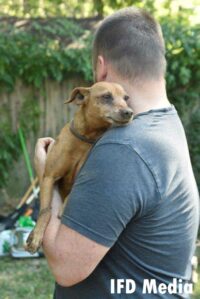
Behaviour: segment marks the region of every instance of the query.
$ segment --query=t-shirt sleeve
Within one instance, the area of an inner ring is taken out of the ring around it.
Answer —
[[[71,192],[61,220],[62,223],[94,241],[105,246],[110,247],[114,244],[131,219],[136,219],[146,212],[154,203],[147,200],[154,197],[155,184],[151,173],[145,163],[129,145],[107,143],[105,144],[96,145],[91,151],[87,160],[80,171],[76,179]]]

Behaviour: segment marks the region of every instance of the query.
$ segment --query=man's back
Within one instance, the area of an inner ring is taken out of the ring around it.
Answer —
[[[166,291],[162,294],[160,290],[151,285],[145,289],[144,280],[151,280],[156,279],[156,286],[162,282],[167,285],[177,279],[179,285],[190,279],[191,271],[191,258],[193,254],[199,221],[198,198],[198,193],[192,170],[184,131],[175,109],[171,107],[166,109],[154,110],[139,114],[135,118],[132,124],[126,127],[114,128],[108,132],[100,139],[92,150],[88,159],[79,173],[61,222],[98,243],[112,247],[108,253],[90,276],[82,282],[69,288],[56,287],[55,298],[92,299],[123,298],[129,297],[136,298],[184,298],[178,291],[173,295]],[[122,289],[121,294],[117,291],[115,279],[131,279],[135,281],[136,289],[134,293],[125,295],[127,289]],[[149,291],[149,295],[144,293]]]

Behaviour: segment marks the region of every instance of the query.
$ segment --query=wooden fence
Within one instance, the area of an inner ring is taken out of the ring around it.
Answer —
[[[9,112],[8,116],[12,127],[13,132],[16,132],[19,122],[20,115],[23,111],[24,103],[30,101],[34,102],[39,108],[39,116],[36,121],[39,121],[37,133],[30,132],[30,133],[26,138],[27,147],[32,161],[33,162],[34,149],[37,138],[47,136],[56,137],[60,130],[64,125],[67,122],[72,118],[74,112],[74,108],[72,104],[66,106],[64,102],[68,97],[72,89],[77,86],[87,86],[86,82],[77,77],[73,78],[70,78],[60,83],[54,81],[46,80],[41,88],[37,89],[32,86],[25,86],[22,82],[18,81],[13,92],[11,93],[0,93],[0,109],[3,105]],[[4,189],[0,189],[0,207],[4,206],[5,202],[9,205],[14,205],[18,202],[30,183],[30,181],[23,156],[22,154],[11,170],[9,175],[8,186]],[[26,119],[27,125],[30,119]]]

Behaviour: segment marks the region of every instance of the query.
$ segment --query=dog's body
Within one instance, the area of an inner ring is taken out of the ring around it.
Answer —
[[[76,175],[85,161],[90,150],[94,142],[103,135],[104,132],[113,125],[121,125],[129,123],[131,121],[133,113],[127,104],[128,97],[122,87],[118,84],[101,82],[95,84],[90,88],[78,88],[74,89],[69,100],[65,103],[73,102],[81,106],[75,114],[73,122],[67,125],[63,128],[49,152],[47,158],[44,176],[41,185],[41,189],[40,214],[36,226],[29,236],[27,242],[27,250],[33,253],[38,250],[42,242],[43,236],[51,215],[51,202],[54,183],[57,181],[60,194],[64,203],[70,192]]]

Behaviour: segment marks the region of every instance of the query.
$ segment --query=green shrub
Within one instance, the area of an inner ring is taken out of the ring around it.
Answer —
[[[189,21],[188,10],[183,10],[175,17],[170,17],[168,16],[161,20],[164,35],[166,43],[166,55],[168,63],[166,80],[167,78],[167,86],[168,96],[170,100],[176,107],[180,115],[183,122],[188,140],[192,163],[197,181],[200,188],[200,83],[200,25],[190,25]]]
[[[17,79],[21,79],[24,83],[33,85],[39,89],[42,85],[43,81],[47,78],[60,81],[73,74],[81,75],[86,81],[92,81],[91,56],[91,44],[92,37],[90,33],[75,23],[64,18],[58,19],[54,19],[41,21],[37,20],[29,21],[27,26],[20,26],[10,25],[10,27],[2,26],[0,33],[0,90],[12,91],[14,87]],[[182,10],[181,13],[174,17],[169,15],[160,19],[163,29],[164,35],[166,42],[168,66],[166,79],[169,99],[174,103],[179,112],[184,124],[188,138],[192,161],[198,183],[200,187],[200,101],[199,97],[200,81],[200,49],[199,26],[190,24],[188,15]],[[6,175],[8,171],[8,167],[17,155],[14,149],[18,143],[17,138],[9,126],[9,122],[3,122],[0,126],[1,132],[0,141],[3,145],[0,150],[0,161],[1,165],[0,172],[1,180],[0,187],[6,184]],[[30,117],[38,117],[38,111]],[[74,43],[72,47],[68,47],[69,43]],[[21,124],[23,128],[23,119],[21,119]]]
[[[45,23],[34,20],[34,21],[23,27],[18,27],[14,24],[7,29],[0,32],[0,88],[9,91],[13,90],[17,78],[21,79],[27,84],[31,84],[38,88],[41,86],[45,78],[50,78],[57,81],[61,81],[69,74],[76,73],[82,75],[87,80],[91,80],[91,73],[89,45],[89,38],[85,37],[86,31],[73,22],[66,19],[55,19]],[[77,44],[72,48],[68,48],[69,43],[73,43]]]

